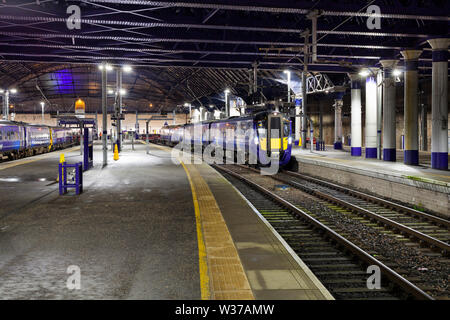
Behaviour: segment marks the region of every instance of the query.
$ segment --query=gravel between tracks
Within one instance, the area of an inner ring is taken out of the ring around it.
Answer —
[[[450,269],[450,259],[446,259],[440,256],[434,256],[424,255],[419,248],[410,247],[395,238],[395,234],[391,235],[382,234],[376,229],[349,217],[319,202],[318,199],[293,187],[283,190],[279,190],[274,187],[277,185],[284,184],[269,176],[265,176],[234,166],[231,168],[227,167],[251,180],[303,209],[305,209],[317,215],[317,218],[325,220],[328,224],[332,224],[335,231],[346,234],[346,238],[364,250],[372,253],[374,257],[382,261],[407,278],[414,279],[412,282],[423,288],[431,295],[436,298],[450,298],[450,289],[449,285]]]

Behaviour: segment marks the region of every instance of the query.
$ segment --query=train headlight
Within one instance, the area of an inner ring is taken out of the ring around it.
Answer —
[[[288,144],[292,144],[292,137],[288,137]]]
[[[254,137],[254,144],[258,145],[259,144],[259,140],[258,137]]]

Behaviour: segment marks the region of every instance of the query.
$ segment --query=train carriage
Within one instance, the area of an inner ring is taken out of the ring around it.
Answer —
[[[0,160],[6,158],[15,159],[64,148],[70,146],[79,141],[79,133],[77,129],[61,127],[51,127],[44,125],[32,125],[20,122],[0,120]]]
[[[208,121],[196,124],[189,124],[182,126],[166,126],[161,129],[161,139],[164,144],[175,145],[183,140],[193,147],[200,145],[204,148],[208,145],[223,146],[225,150],[232,150],[235,152],[244,152],[246,161],[249,161],[249,156],[250,150],[254,150],[257,156],[257,160],[260,165],[267,165],[276,160],[280,166],[288,165],[291,156],[292,140],[292,131],[290,119],[279,112],[267,111],[263,111],[248,116],[238,117],[233,117],[226,119],[212,121]]]

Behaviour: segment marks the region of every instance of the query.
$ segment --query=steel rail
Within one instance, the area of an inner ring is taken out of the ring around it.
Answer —
[[[377,265],[385,276],[415,298],[423,300],[434,300],[432,297],[412,283],[390,268],[370,255],[360,248],[331,229],[292,204],[270,191],[246,178],[241,175],[236,173],[221,166],[212,165],[215,169],[221,170],[244,182],[260,192],[266,195],[273,200],[293,213],[294,215],[307,221],[315,227],[322,230],[331,238],[354,254],[357,257],[370,265]]]
[[[283,173],[296,177],[310,181],[350,194],[360,198],[368,200],[372,202],[380,204],[387,208],[392,208],[399,211],[403,211],[404,213],[428,220],[429,221],[440,225],[447,228],[450,228],[450,221],[439,217],[416,210],[381,198],[363,193],[358,191],[341,186],[333,183],[316,178],[303,175],[299,173],[290,171],[283,171]]]

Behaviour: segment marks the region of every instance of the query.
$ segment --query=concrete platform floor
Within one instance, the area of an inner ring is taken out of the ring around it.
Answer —
[[[101,165],[101,146],[94,147],[94,168],[84,173],[84,193],[79,196],[72,195],[60,196],[55,181],[60,152],[0,164],[0,294],[1,299],[200,299],[200,293],[197,238],[193,204],[189,184],[182,166],[174,166],[164,151],[152,150],[152,156],[145,156],[144,146],[136,144],[136,151],[131,151],[131,146],[125,146],[121,161],[114,162],[109,151],[109,165],[103,169]],[[70,275],[66,271],[72,265],[79,266],[81,275],[81,290],[67,290],[66,282]],[[80,161],[79,150],[64,150],[68,162]]]
[[[417,166],[405,165],[400,157],[397,162],[389,162],[376,159],[367,159],[364,157],[352,157],[349,150],[336,150],[332,149],[332,146],[327,146],[327,151],[318,151],[314,150],[312,154],[309,149],[305,150],[298,147],[295,147],[292,152],[293,156],[334,164],[341,166],[368,171],[369,172],[374,172],[401,177],[418,177],[427,179],[431,183],[435,182],[439,184],[443,183],[448,185],[450,188],[450,171],[437,170],[433,169],[427,164]],[[421,152],[421,159],[427,157],[427,155]],[[402,154],[399,150],[398,155]]]

